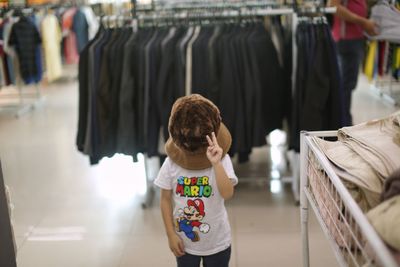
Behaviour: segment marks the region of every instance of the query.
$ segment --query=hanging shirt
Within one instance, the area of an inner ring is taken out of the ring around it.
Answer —
[[[89,41],[89,31],[88,33],[89,27],[86,19],[86,15],[79,9],[78,9],[75,14],[73,18],[73,20],[72,29],[76,36],[77,46],[79,54],[80,53]]]
[[[226,210],[224,204],[224,200],[221,196],[218,190],[214,169],[212,167],[202,170],[188,170],[179,166],[167,157],[161,168],[157,178],[154,183],[162,189],[172,190],[174,205],[173,217],[177,232],[183,241],[185,252],[195,255],[205,256],[215,254],[228,248],[231,243],[231,238],[230,227]],[[238,180],[234,172],[230,157],[227,155],[220,161],[228,175],[235,186]]]
[[[41,37],[40,39],[39,33],[34,24],[25,17],[21,17],[19,21],[13,25],[9,41],[9,44],[15,46],[19,60],[20,65],[20,69],[23,80],[27,83],[31,82],[34,77],[38,76],[37,54],[37,50],[38,46],[41,42]]]
[[[82,6],[80,10],[85,14],[88,25],[89,40],[93,39],[95,36],[99,28],[99,22],[94,13],[92,8],[88,6]]]
[[[78,63],[79,59],[76,37],[75,33],[72,31],[73,19],[75,14],[77,10],[76,8],[71,8],[66,11],[65,12],[62,17],[62,27],[63,35],[65,38],[64,49],[65,59],[67,64],[74,64]]]
[[[187,46],[186,55],[186,78],[185,95],[187,95],[191,94],[192,88],[192,46],[195,41],[199,35],[201,28],[200,26],[196,26],[194,33]]]
[[[3,28],[4,51],[7,55],[7,67],[10,78],[11,85],[12,84],[22,84],[22,79],[20,74],[19,67],[18,58],[15,50],[14,47],[13,47],[9,45],[9,41],[11,33],[12,26],[16,21],[13,17],[8,17],[5,22]]]
[[[54,14],[48,14],[42,21],[41,29],[43,41],[43,45],[45,57],[47,80],[49,82],[53,81],[61,77],[62,73],[62,69],[60,49],[61,39],[62,41],[61,30],[57,19]]]
[[[363,38],[363,29],[360,25],[342,20],[338,16],[334,16],[334,22],[332,30],[332,33],[335,41],[338,41],[342,39],[358,39]],[[344,6],[350,11],[362,17],[367,18],[367,5],[365,0],[347,0],[348,2]]]

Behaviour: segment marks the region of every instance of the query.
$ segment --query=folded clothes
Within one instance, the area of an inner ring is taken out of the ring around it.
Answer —
[[[338,139],[349,146],[358,154],[369,163],[375,171],[385,178],[389,176],[393,171],[400,167],[400,112],[397,112],[387,118],[383,119],[375,120],[349,127],[345,127],[338,130]]]
[[[382,203],[367,213],[367,217],[372,225],[375,229],[381,238],[390,246],[398,251],[400,251],[400,195],[398,195],[387,200]]]
[[[333,164],[333,168],[336,174],[343,180],[346,187],[350,192],[353,197],[363,211],[366,212],[380,203],[380,197],[383,187],[383,183],[378,173],[361,157],[350,148],[343,143],[339,141],[334,142],[326,141],[317,137],[313,137],[314,140],[318,145],[327,157]]]
[[[398,195],[400,195],[400,169],[397,169],[390,177],[386,179],[384,186],[384,188],[381,195],[381,200],[384,201]]]

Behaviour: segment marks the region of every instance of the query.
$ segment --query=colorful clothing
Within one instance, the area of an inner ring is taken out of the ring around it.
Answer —
[[[214,169],[212,167],[202,170],[188,170],[181,167],[176,164],[168,157],[161,168],[157,178],[154,183],[161,188],[173,191],[174,208],[173,217],[174,217],[176,230],[182,239],[184,243],[185,252],[194,255],[205,256],[215,254],[227,249],[231,243],[231,238],[230,227],[226,210],[224,204],[224,200],[220,194],[216,182]],[[230,157],[227,155],[220,161],[228,176],[234,185],[237,184],[238,180],[234,172]]]

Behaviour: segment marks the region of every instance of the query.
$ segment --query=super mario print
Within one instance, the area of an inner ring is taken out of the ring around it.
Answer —
[[[187,206],[183,209],[179,209],[179,215],[177,219],[176,218],[176,223],[175,227],[178,232],[184,232],[187,238],[194,242],[200,241],[199,233],[193,230],[197,227],[199,231],[205,234],[209,232],[210,228],[209,224],[201,222],[205,218],[205,213],[204,209],[205,209],[203,201],[200,199],[196,199],[194,200],[187,200]]]

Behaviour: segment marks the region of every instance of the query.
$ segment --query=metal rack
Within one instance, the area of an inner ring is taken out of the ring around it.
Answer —
[[[375,81],[371,84],[370,89],[377,94],[384,100],[395,106],[399,106],[400,104],[400,81],[397,81],[389,75],[389,79],[379,79]],[[394,5],[394,4],[396,0],[390,0],[389,2]]]
[[[370,86],[370,89],[379,96],[385,101],[393,105],[394,106],[399,106],[400,104],[400,81],[396,81],[394,78],[389,75],[390,76],[386,79],[378,79],[373,82]]]
[[[296,12],[293,13],[292,20],[292,74],[292,90],[294,90],[296,81],[297,63],[297,50],[298,52],[296,41],[296,30],[299,23],[301,17],[327,14],[332,14],[336,13],[336,7],[322,7],[310,6],[298,7],[295,3]],[[290,162],[293,168],[292,187],[293,194],[296,202],[300,202],[300,153],[292,151],[290,154]]]
[[[41,93],[39,85],[35,83],[34,88],[21,87],[23,86],[19,85],[13,87],[8,87],[0,89],[0,112],[5,112],[10,113],[14,115],[18,118],[23,115],[31,111],[40,105],[44,100],[44,98]]]
[[[302,132],[301,137],[301,210],[301,224],[303,259],[303,266],[310,267],[309,254],[308,225],[309,204],[311,205],[320,225],[328,240],[340,266],[373,266],[394,267],[398,266],[390,252],[367,219],[340,179],[334,171],[329,161],[313,139],[317,137],[324,138],[337,136],[337,131],[325,131],[321,132]]]

